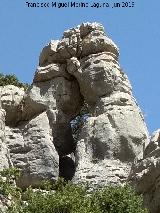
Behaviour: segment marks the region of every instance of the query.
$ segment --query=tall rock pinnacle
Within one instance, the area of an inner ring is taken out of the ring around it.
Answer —
[[[132,94],[131,86],[127,77],[122,70],[118,62],[119,52],[118,48],[109,37],[105,34],[103,26],[97,23],[84,23],[76,27],[65,31],[61,40],[51,40],[43,49],[39,58],[39,65],[36,70],[32,84],[23,98],[23,102],[21,112],[14,126],[7,116],[6,139],[11,154],[11,158],[13,165],[21,169],[23,175],[19,181],[19,185],[25,187],[29,185],[38,185],[41,179],[56,179],[59,172],[76,183],[81,182],[88,182],[92,186],[101,186],[109,184],[119,184],[124,183],[127,179],[133,162],[137,159],[141,159],[143,154],[143,150],[149,141],[147,131],[142,114]],[[88,105],[90,115],[80,130],[78,139],[75,144],[72,134],[70,121],[79,113],[85,101]]]

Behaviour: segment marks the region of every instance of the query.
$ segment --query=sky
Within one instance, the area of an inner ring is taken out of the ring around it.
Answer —
[[[34,73],[38,64],[38,59],[41,49],[52,39],[60,39],[64,30],[71,28],[80,24],[83,22],[98,22],[103,25],[107,34],[118,46],[120,50],[120,57],[119,61],[122,68],[128,76],[133,89],[133,93],[139,104],[144,116],[149,132],[151,133],[160,127],[160,72],[160,52],[160,1],[158,0],[149,1],[145,0],[126,1],[130,6],[133,1],[135,7],[128,7],[112,8],[113,3],[122,3],[122,1],[114,0],[78,0],[74,0],[77,2],[84,2],[89,4],[96,3],[109,3],[110,7],[108,8],[95,8],[91,7],[85,8],[44,8],[37,8],[29,7],[26,2],[31,3],[37,2],[42,3],[49,3],[49,7],[53,0],[0,0],[0,72],[7,74],[15,74],[21,82],[31,83],[33,78]],[[72,1],[62,0],[57,0],[57,3],[63,2],[61,3]]]

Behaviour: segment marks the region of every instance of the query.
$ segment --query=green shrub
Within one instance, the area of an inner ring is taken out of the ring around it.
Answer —
[[[89,197],[87,200],[85,189],[83,187],[79,187],[74,185],[70,183],[69,183],[62,186],[58,187],[56,191],[51,190],[46,193],[42,193],[41,191],[34,192],[31,188],[27,190],[26,194],[28,194],[27,199],[28,206],[24,207],[24,212],[37,213],[41,212],[42,213],[78,213],[86,212],[84,206],[85,204],[87,208]],[[81,211],[79,210],[82,209]]]
[[[102,188],[104,189],[95,190],[89,195],[87,191],[87,187],[78,185],[75,185],[70,182],[66,183],[63,179],[59,179],[56,183],[52,185],[48,181],[43,184],[42,189],[35,190],[30,187],[24,191],[21,190],[12,183],[14,182],[9,180],[11,179],[14,180],[19,177],[19,172],[13,169],[11,170],[6,170],[0,174],[7,177],[4,181],[1,176],[0,187],[0,193],[7,198],[9,195],[12,199],[12,205],[8,209],[7,213],[148,213],[142,206],[142,199],[140,196],[136,195],[134,191],[131,187],[127,185],[123,187],[121,186],[114,187],[112,186]]]
[[[100,207],[100,212],[107,213],[144,213],[148,212],[146,210],[142,208],[142,197],[135,194],[134,190],[128,185],[124,185],[126,186],[120,186],[112,187],[114,186],[107,187],[95,193],[92,198],[92,202],[97,204],[96,205]]]
[[[0,86],[13,85],[18,87],[23,88],[26,90],[27,89],[29,85],[28,84],[19,82],[19,81],[15,75],[13,74],[5,75],[1,73],[0,74]]]
[[[14,213],[20,213],[19,209],[21,208],[21,198],[22,192],[20,188],[16,187],[15,182],[18,177],[19,179],[20,173],[20,171],[19,170],[15,168],[10,168],[12,169],[7,169],[0,172],[0,192],[1,198],[8,200],[11,200],[11,207],[9,211],[7,212]]]

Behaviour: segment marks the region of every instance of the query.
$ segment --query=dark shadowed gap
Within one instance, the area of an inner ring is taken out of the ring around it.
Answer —
[[[75,162],[74,158],[73,158],[69,156],[60,156],[59,161],[59,177],[61,177],[65,179],[67,181],[72,180],[72,179],[74,176],[76,169]],[[70,121],[72,131],[72,135],[74,140],[75,148],[76,150],[76,145],[80,131],[85,121],[89,116],[88,104],[84,103],[78,115]],[[73,152],[72,154],[74,154]]]
[[[74,177],[75,171],[76,167],[75,169],[75,164],[74,160],[71,157],[67,156],[63,156],[65,157],[60,157],[59,160],[59,177],[61,177],[65,179],[67,181],[73,180],[71,179]]]

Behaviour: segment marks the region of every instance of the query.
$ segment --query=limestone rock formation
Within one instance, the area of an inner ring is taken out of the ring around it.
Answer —
[[[2,109],[0,109],[0,171],[4,169],[5,169],[9,168],[10,164],[11,164],[9,156],[9,153],[6,145],[5,130],[5,114],[6,114],[4,110]]]
[[[134,186],[136,190],[139,194],[143,194],[144,201],[144,205],[148,208],[150,213],[159,213],[160,211],[160,161],[160,129],[156,130],[151,137],[151,140],[149,144],[146,148],[144,152],[144,158],[137,162],[133,165],[128,179],[133,186]]]
[[[74,178],[75,182],[83,181],[100,185],[116,183],[121,183],[126,180],[132,162],[137,158],[142,158],[143,146],[148,143],[148,134],[144,122],[143,117],[132,95],[130,84],[126,76],[121,69],[118,62],[118,49],[115,44],[106,37],[102,29],[93,24],[90,29],[86,23],[80,27],[80,37],[82,38],[82,42],[79,41],[79,45],[82,44],[82,55],[74,56],[67,60],[67,71],[77,79],[80,87],[80,92],[89,106],[91,116],[81,130],[77,144],[76,153],[76,172]],[[82,33],[85,28],[88,30],[84,39]],[[85,42],[87,43],[87,46],[83,49]],[[69,31],[71,35],[73,30]]]
[[[29,121],[25,122],[17,127],[6,127],[6,139],[10,153],[10,157],[13,163],[14,167],[21,169],[22,173],[20,178],[17,183],[17,185],[23,188],[27,187],[31,185],[35,187],[39,185],[42,180],[47,179],[54,181],[57,179],[59,171],[58,164],[59,166],[59,158],[52,141],[53,141],[52,132],[50,128],[49,121],[46,112],[44,112]]]
[[[22,176],[18,183],[21,187],[25,187],[29,185],[37,186],[42,179],[51,179],[55,180],[58,176],[62,176],[75,182],[89,182],[91,187],[102,186],[108,184],[122,184],[127,180],[132,164],[135,159],[141,159],[143,154],[143,149],[149,142],[148,134],[142,114],[132,94],[131,86],[127,77],[122,70],[118,62],[119,51],[117,47],[109,37],[105,33],[102,25],[95,23],[84,23],[76,27],[65,31],[61,40],[57,41],[52,40],[43,49],[39,58],[39,65],[36,70],[32,84],[25,94],[20,90],[15,94],[12,90],[17,91],[17,88],[8,89],[6,93],[4,87],[0,93],[5,94],[9,93],[9,97],[15,97],[6,105],[2,95],[1,96],[2,107],[6,110],[6,139],[10,153],[10,157],[14,165],[22,170]],[[79,132],[78,140],[74,141],[72,134],[70,122],[77,116],[85,101],[88,105],[90,117],[88,117]],[[16,112],[20,107],[21,111]],[[17,93],[19,98],[15,98]]]
[[[9,125],[15,125],[20,119],[21,121],[22,107],[22,101],[25,93],[23,88],[19,88],[13,85],[9,85],[5,86],[0,86],[0,99],[2,108],[6,111],[6,124]]]

